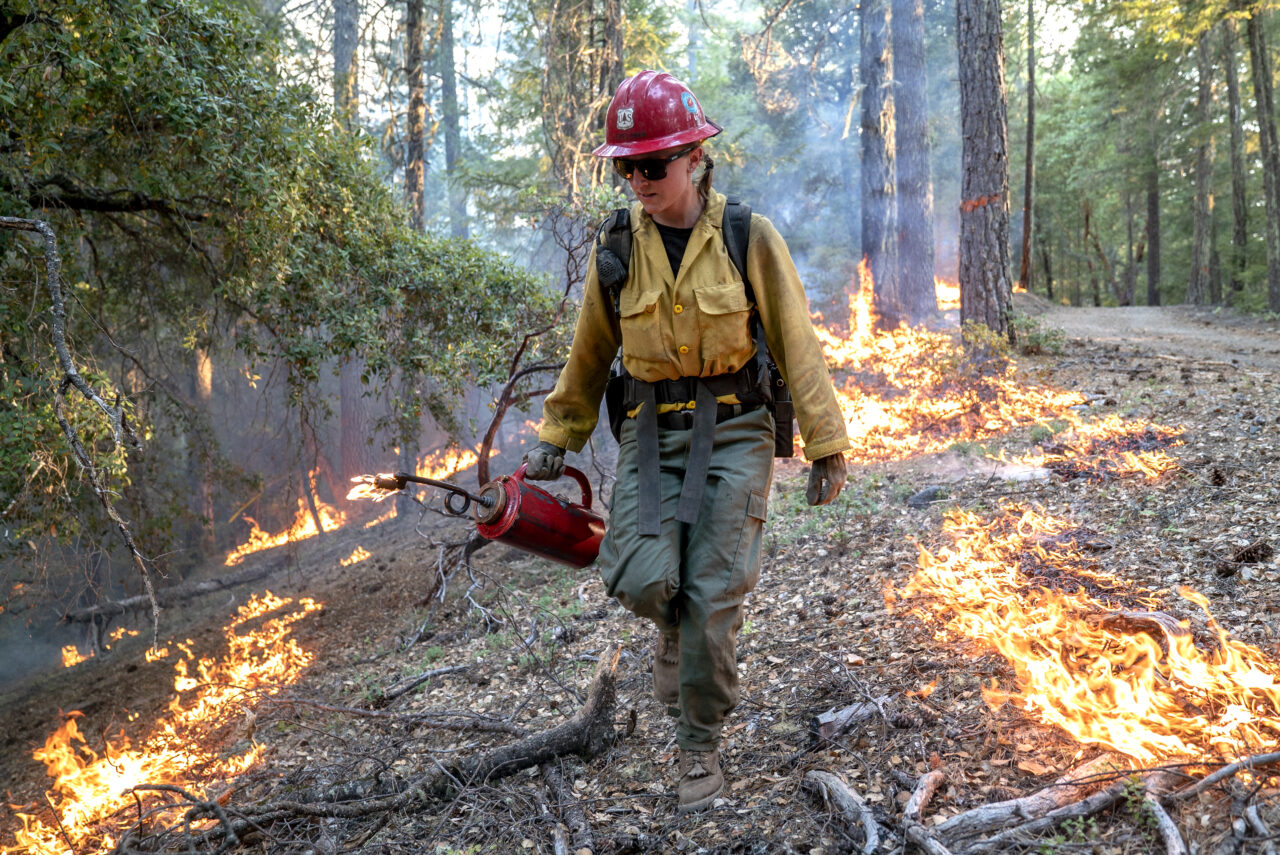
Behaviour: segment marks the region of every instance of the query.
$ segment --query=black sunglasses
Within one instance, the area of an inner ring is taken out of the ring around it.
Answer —
[[[618,158],[613,159],[614,168],[618,175],[629,181],[637,170],[646,180],[653,181],[663,180],[666,176],[668,165],[693,151],[698,146],[691,146],[666,157],[638,159]]]

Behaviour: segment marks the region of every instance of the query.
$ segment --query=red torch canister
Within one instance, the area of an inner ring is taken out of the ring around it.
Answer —
[[[586,475],[573,467],[565,467],[564,474],[578,481],[582,494],[581,504],[571,503],[524,481],[526,465],[522,464],[513,474],[485,484],[478,495],[484,503],[475,505],[478,532],[485,538],[500,541],[520,549],[579,568],[591,564],[597,556],[605,528],[603,519],[592,510],[592,492]]]

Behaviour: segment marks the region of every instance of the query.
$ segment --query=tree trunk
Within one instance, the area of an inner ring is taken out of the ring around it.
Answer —
[[[1265,30],[1264,9],[1256,4],[1251,8],[1246,27],[1250,48],[1251,68],[1259,128],[1264,182],[1264,196],[1266,207],[1266,243],[1268,298],[1269,310],[1280,313],[1280,143],[1277,139],[1271,64]]]
[[[1232,250],[1229,268],[1230,288],[1234,293],[1243,289],[1242,275],[1246,265],[1247,237],[1247,187],[1246,183],[1241,103],[1237,63],[1238,26],[1235,17],[1223,20],[1224,64],[1226,72],[1229,114],[1231,175],[1232,179],[1232,211],[1233,217]]]
[[[1198,123],[1196,134],[1199,139],[1196,151],[1195,182],[1195,195],[1193,211],[1193,233],[1191,267],[1186,302],[1196,305],[1207,305],[1210,301],[1211,220],[1213,213],[1212,178],[1213,158],[1213,141],[1211,128],[1212,80],[1212,60],[1209,42],[1210,32],[1206,31],[1198,40],[1196,50],[1198,78],[1197,115]]]
[[[700,7],[699,0],[686,0],[686,14],[689,20],[688,42],[686,56],[688,81],[691,86],[695,84],[697,76],[697,63],[698,53],[702,45],[702,39],[699,27],[700,14]]]
[[[1153,147],[1147,175],[1147,300],[1148,306],[1160,306],[1161,253],[1160,206],[1160,193],[1158,157],[1153,143]]]
[[[930,161],[924,16],[922,0],[893,0],[891,16],[893,70],[897,196],[897,229],[898,290],[903,310],[910,322],[918,322],[938,312],[935,279],[933,190]]]
[[[897,287],[895,232],[896,201],[894,197],[894,107],[891,90],[893,83],[893,59],[890,41],[890,0],[863,0],[860,6],[861,56],[860,71],[863,88],[861,102],[862,253],[874,281],[874,306],[881,329],[894,329],[904,320]]]
[[[370,458],[369,432],[363,383],[361,379],[362,367],[357,357],[351,357],[343,363],[340,373],[340,409],[339,416],[340,438],[340,477],[343,484],[349,484],[351,478],[371,473],[372,464]],[[343,500],[346,493],[341,490],[335,491],[335,499]]]
[[[1027,112],[1025,150],[1023,222],[1019,282],[1025,290],[1030,291],[1032,287],[1032,246],[1034,206],[1035,150],[1035,55],[1034,0],[1027,0]]]
[[[1036,243],[1039,248],[1045,280],[1046,297],[1050,300],[1054,300],[1054,291],[1049,244],[1043,237],[1042,219],[1037,215],[1034,220],[1034,224],[1036,231]]]
[[[454,48],[452,0],[441,0],[440,9],[441,36],[438,55],[441,84],[442,115],[445,135],[445,154],[450,216],[450,231],[452,236],[466,238],[469,232],[467,220],[466,195],[458,167],[461,161],[461,137],[459,107],[457,93]]]
[[[197,492],[198,514],[202,519],[200,545],[203,556],[210,557],[215,549],[215,527],[212,458],[210,449],[202,446],[196,454],[198,464]],[[211,428],[213,422],[212,405],[212,391],[213,369],[210,350],[202,345],[196,349],[195,376],[195,403],[200,418]]]
[[[335,105],[340,119],[348,129],[355,128],[358,118],[358,72],[357,53],[359,34],[360,0],[334,0],[334,74],[333,81]]]
[[[409,103],[407,119],[407,144],[405,170],[405,187],[406,203],[410,211],[412,228],[419,233],[425,229],[425,152],[424,147],[425,125],[425,96],[423,74],[423,0],[408,0],[406,20],[406,61],[409,95]]]
[[[1013,336],[1009,321],[1013,289],[1010,281],[1007,134],[1007,112],[1000,0],[957,0],[957,22],[958,64],[963,138],[959,275],[961,294],[961,323],[981,323],[999,335]]]

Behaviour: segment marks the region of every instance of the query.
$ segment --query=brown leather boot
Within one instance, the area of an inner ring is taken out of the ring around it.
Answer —
[[[654,650],[653,665],[654,693],[658,700],[669,707],[676,707],[679,703],[679,637],[670,638],[659,631]]]
[[[724,781],[720,766],[718,749],[707,751],[697,751],[680,749],[678,763],[680,777],[678,786],[679,804],[678,811],[682,814],[702,810],[711,806],[723,789]]]

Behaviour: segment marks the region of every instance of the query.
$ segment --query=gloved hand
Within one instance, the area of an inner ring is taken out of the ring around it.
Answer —
[[[842,490],[847,480],[846,462],[843,454],[834,454],[817,460],[812,463],[806,490],[806,500],[810,506],[825,505],[835,500]]]
[[[539,443],[537,447],[525,455],[524,459],[526,463],[526,477],[532,480],[556,480],[563,474],[565,449],[544,441]]]

